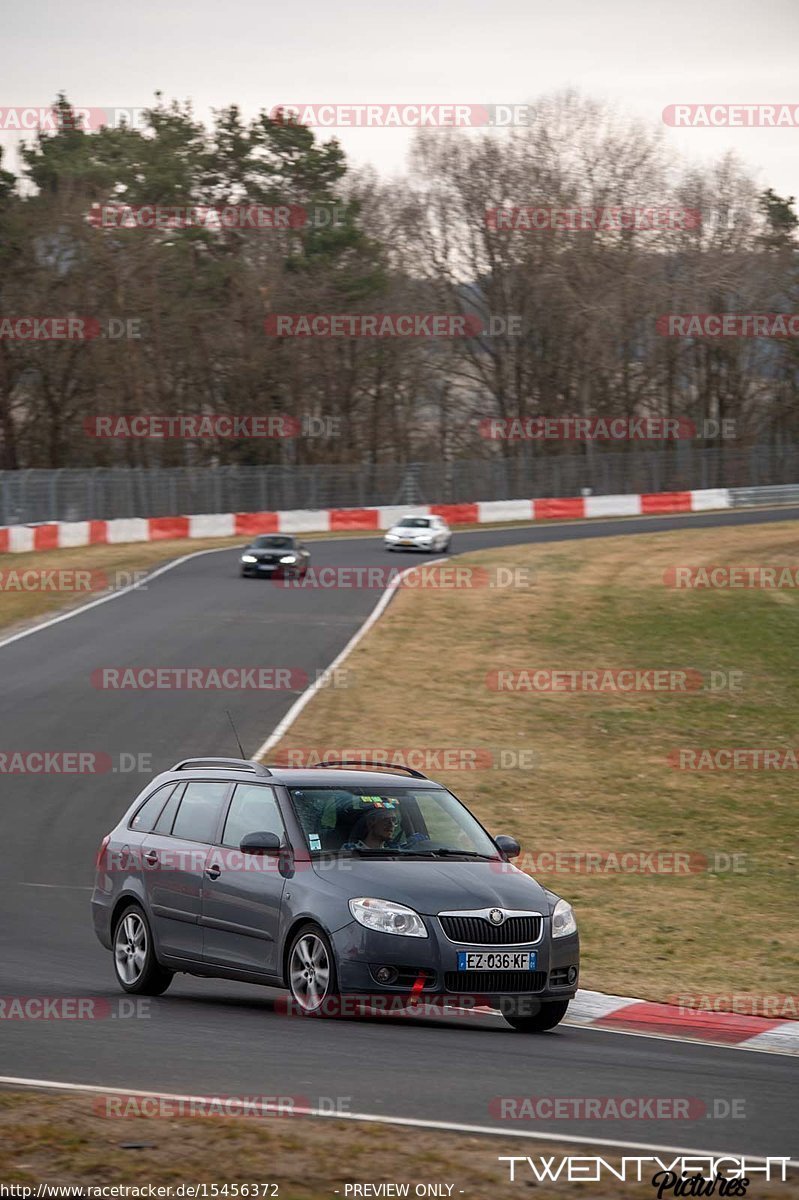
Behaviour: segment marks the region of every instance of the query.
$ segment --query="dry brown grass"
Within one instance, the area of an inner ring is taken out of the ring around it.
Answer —
[[[794,522],[770,526],[696,530],[546,546],[519,546],[470,555],[457,562],[492,567],[525,568],[534,574],[532,587],[500,590],[403,590],[348,662],[358,683],[349,689],[325,689],[304,711],[279,748],[473,747],[532,751],[535,769],[429,772],[461,795],[492,831],[517,834],[525,851],[668,851],[739,854],[746,873],[704,871],[688,875],[577,874],[538,877],[576,904],[584,940],[582,987],[658,999],[689,991],[781,994],[795,992],[798,962],[796,772],[686,772],[666,765],[669,752],[678,747],[788,747],[799,744],[799,687],[794,666],[799,650],[799,591],[676,591],[663,586],[663,571],[676,564],[799,563],[799,530]],[[486,687],[486,673],[497,669],[598,667],[740,669],[744,679],[741,693],[604,695],[492,692]]]
[[[618,1156],[611,1150],[488,1136],[473,1136],[313,1118],[107,1118],[96,1114],[100,1098],[0,1092],[0,1179],[4,1184],[147,1185],[275,1183],[281,1200],[301,1200],[345,1194],[346,1184],[410,1183],[412,1196],[415,1184],[451,1184],[453,1197],[516,1200],[527,1188],[524,1181],[508,1182],[508,1164],[498,1162],[498,1155],[554,1156],[556,1165],[564,1154],[600,1156],[618,1165]],[[592,1200],[615,1200],[621,1193],[636,1200],[656,1195],[649,1182],[638,1184],[609,1180],[585,1185]],[[797,1200],[799,1186],[793,1182],[757,1185],[757,1197]],[[535,1185],[536,1200],[575,1196],[575,1183],[563,1182]],[[261,1196],[274,1194],[263,1188]]]

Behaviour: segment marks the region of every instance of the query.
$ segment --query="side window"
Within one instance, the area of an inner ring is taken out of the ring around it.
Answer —
[[[284,842],[285,831],[273,790],[268,786],[248,784],[237,784],[226,820],[222,842],[224,846],[238,848],[243,838],[248,834],[258,832],[274,832]]]
[[[172,783],[159,788],[152,794],[148,798],[139,809],[130,823],[128,828],[139,832],[148,833],[152,831],[157,819],[169,797],[176,788],[178,784]]]
[[[228,790],[228,783],[224,781],[212,782],[188,782],[172,830],[173,836],[192,841],[207,843],[213,842],[224,800]]]
[[[180,799],[184,789],[184,785],[178,785],[170,797],[156,822],[152,832],[159,834],[170,834]]]

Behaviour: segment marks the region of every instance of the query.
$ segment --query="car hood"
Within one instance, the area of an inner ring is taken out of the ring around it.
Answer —
[[[412,527],[394,526],[386,532],[388,532],[405,536],[419,536],[430,535],[434,530],[430,527]]]
[[[403,904],[425,915],[434,915],[442,911],[498,907],[532,910],[548,915],[553,907],[546,891],[532,878],[506,862],[431,861],[413,860],[401,861],[384,859],[372,861],[356,858],[347,858],[331,863],[319,864],[314,867],[327,883],[346,893],[349,898],[366,895]]]

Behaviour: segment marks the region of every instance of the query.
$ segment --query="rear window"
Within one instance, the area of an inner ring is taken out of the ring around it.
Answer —
[[[187,784],[172,831],[173,836],[188,840],[207,843],[213,842],[224,800],[228,790],[228,785],[225,781],[213,782],[191,782]]]
[[[182,795],[184,785],[177,785],[175,790],[169,798],[160,815],[157,820],[152,832],[159,834],[170,834],[181,795]]]
[[[128,828],[136,831],[148,833],[152,831],[165,804],[177,787],[177,783],[170,783],[156,790],[144,803],[138,810]]]

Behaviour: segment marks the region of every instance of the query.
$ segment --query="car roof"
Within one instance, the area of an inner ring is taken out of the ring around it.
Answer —
[[[432,780],[386,770],[371,771],[363,769],[311,768],[294,768],[265,765],[268,774],[257,772],[243,764],[240,768],[233,765],[203,766],[199,765],[164,772],[157,778],[161,781],[169,781],[204,778],[226,778],[232,781],[304,787],[367,787],[378,789],[382,786],[444,789],[442,785]]]

